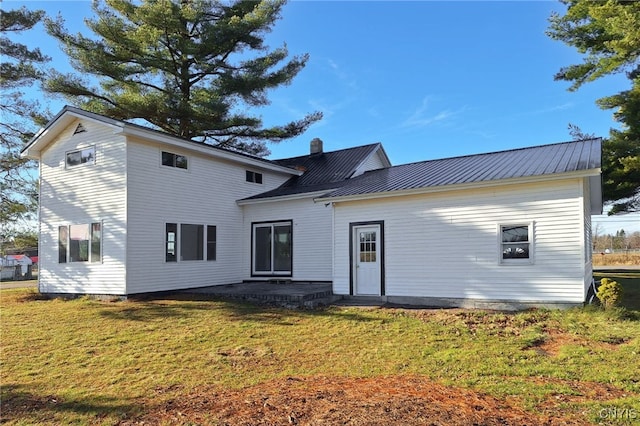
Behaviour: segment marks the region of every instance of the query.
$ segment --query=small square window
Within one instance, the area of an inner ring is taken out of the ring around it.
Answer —
[[[247,170],[246,173],[246,181],[249,182],[253,183],[262,184],[263,182],[263,178],[262,173],[255,172]]]
[[[500,263],[532,263],[533,255],[533,224],[515,224],[511,225],[499,225],[500,251]]]

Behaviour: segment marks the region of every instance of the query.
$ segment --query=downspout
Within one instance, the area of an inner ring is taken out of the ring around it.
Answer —
[[[38,223],[38,292],[42,294],[41,283],[41,265],[42,253],[41,249],[42,239],[41,207],[42,175],[42,156],[40,152],[40,157],[38,161],[39,174],[38,177],[38,215],[37,219]]]
[[[335,266],[335,207],[333,202],[330,202],[329,205],[332,210],[331,238],[332,258],[331,262],[332,268],[332,274],[331,278],[332,286],[332,294],[334,294]]]

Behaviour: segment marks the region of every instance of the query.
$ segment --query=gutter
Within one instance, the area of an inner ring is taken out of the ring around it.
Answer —
[[[335,188],[333,189],[330,188],[325,190],[320,191],[306,192],[295,194],[262,198],[246,199],[241,199],[236,201],[236,204],[240,206],[247,205],[267,203],[280,201],[284,201],[302,199],[314,197],[323,195],[335,190]],[[313,201],[319,200],[321,198],[314,198]]]

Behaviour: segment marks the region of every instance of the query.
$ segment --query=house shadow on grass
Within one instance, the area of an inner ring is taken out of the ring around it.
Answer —
[[[87,398],[71,400],[55,395],[38,395],[22,385],[16,384],[3,384],[1,393],[2,409],[0,413],[0,423],[15,422],[19,424],[38,424],[42,422],[77,423],[81,418],[84,422],[89,416],[96,420],[108,417],[115,418],[119,421],[134,417],[140,414],[143,408],[137,404],[124,402],[119,399],[100,396],[94,396]]]
[[[171,318],[188,318],[198,311],[218,311],[228,319],[240,321],[251,321],[268,322],[277,325],[295,325],[294,318],[327,317],[339,317],[343,319],[355,321],[379,321],[379,319],[367,314],[366,310],[358,309],[339,309],[329,306],[310,308],[292,307],[285,307],[271,303],[260,303],[256,302],[203,294],[189,294],[177,293],[148,294],[130,299],[126,301],[106,304],[100,312],[101,316],[115,320],[146,321]]]

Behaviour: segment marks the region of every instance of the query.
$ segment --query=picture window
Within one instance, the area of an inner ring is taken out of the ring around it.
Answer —
[[[165,262],[191,261],[202,260],[215,261],[217,254],[217,227],[212,225],[190,224],[165,223]]]
[[[59,226],[58,231],[58,257],[59,263],[87,262],[94,263],[98,263],[102,261],[102,225],[99,221],[89,224]]]

